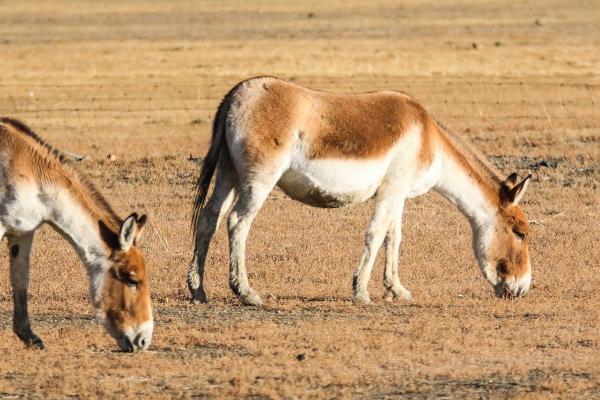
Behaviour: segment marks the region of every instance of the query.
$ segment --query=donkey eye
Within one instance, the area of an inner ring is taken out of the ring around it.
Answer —
[[[141,283],[130,275],[127,274],[122,277],[122,281],[128,286],[132,288],[138,288],[140,284]]]
[[[525,234],[515,229],[513,229],[513,233],[519,240],[523,241],[525,237]]]

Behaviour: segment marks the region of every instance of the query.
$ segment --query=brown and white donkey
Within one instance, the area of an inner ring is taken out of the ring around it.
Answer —
[[[34,233],[44,223],[48,224],[60,233],[75,249],[86,267],[91,295],[97,318],[115,339],[122,350],[131,351],[147,348],[150,344],[153,328],[153,321],[145,262],[141,252],[136,245],[147,219],[145,215],[139,218],[135,212],[122,221],[108,203],[90,182],[72,166],[66,155],[48,144],[20,121],[0,117],[0,238],[7,237],[10,254],[10,276],[13,292],[14,309],[13,328],[18,337],[29,345],[39,348],[44,348],[42,340],[32,331],[28,315],[27,296],[29,281],[30,255]]]
[[[519,182],[515,173],[503,179],[485,160],[456,137],[445,130],[412,98],[402,92],[388,91],[357,94],[339,94],[308,89],[273,77],[257,77],[239,83],[224,97],[214,120],[211,146],[204,161],[198,182],[193,217],[195,252],[188,271],[188,283],[193,302],[205,302],[204,271],[209,243],[220,222],[235,201],[228,218],[230,253],[229,283],[244,304],[259,305],[262,298],[249,286],[245,264],[245,246],[251,224],[270,192],[277,186],[293,199],[317,207],[341,207],[375,198],[375,210],[367,230],[363,253],[353,279],[354,300],[366,303],[370,302],[367,286],[376,255],[384,240],[386,248],[384,285],[392,298],[410,299],[411,294],[400,282],[398,270],[402,217],[405,200],[435,190],[450,200],[469,220],[473,233],[473,249],[481,271],[499,296],[509,295],[520,296],[528,291],[531,281],[531,269],[528,251],[528,221],[519,205],[531,176]],[[211,180],[216,171],[216,179],[212,197],[205,203]]]

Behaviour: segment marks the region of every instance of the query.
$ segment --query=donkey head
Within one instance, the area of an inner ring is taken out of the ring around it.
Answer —
[[[517,174],[513,173],[502,183],[500,191],[500,203],[497,210],[495,221],[490,227],[486,235],[485,245],[479,247],[478,256],[480,266],[484,275],[493,286],[498,297],[524,295],[529,289],[531,282],[531,268],[528,249],[529,222],[522,209],[518,204],[522,198],[530,181],[531,174],[517,184]]]
[[[141,252],[136,245],[147,219],[146,214],[138,218],[138,214],[132,213],[122,224],[117,238],[114,234],[109,243],[111,250],[109,261],[109,267],[102,283],[102,290],[100,299],[96,306],[99,319],[106,329],[116,340],[120,348],[124,351],[131,352],[145,349],[150,345],[153,329],[153,320],[145,261]]]

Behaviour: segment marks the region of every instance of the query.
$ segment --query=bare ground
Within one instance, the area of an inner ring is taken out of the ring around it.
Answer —
[[[600,341],[598,337],[600,268],[599,224],[600,132],[598,125],[600,94],[600,10],[595,2],[486,2],[453,0],[446,2],[251,2],[60,2],[0,4],[0,114],[21,118],[57,147],[89,156],[81,165],[123,215],[135,209],[151,214],[142,246],[149,260],[157,329],[151,351],[133,355],[117,352],[115,344],[93,320],[84,270],[67,243],[45,227],[35,241],[30,302],[34,327],[47,344],[48,351],[26,350],[11,332],[11,300],[7,266],[0,288],[0,397],[122,397],[140,395],[160,397],[447,397],[600,397]],[[419,99],[440,121],[484,152],[501,171],[535,175],[524,204],[532,223],[531,250],[536,287],[524,299],[497,300],[480,276],[471,252],[469,225],[450,204],[434,193],[410,202],[405,213],[400,279],[414,294],[411,303],[382,301],[382,261],[377,262],[369,289],[376,305],[365,307],[350,303],[350,284],[372,205],[338,210],[320,210],[301,205],[275,191],[256,220],[249,243],[248,262],[251,282],[267,301],[261,310],[239,306],[227,287],[227,242],[222,229],[213,241],[207,271],[209,305],[189,306],[184,276],[191,254],[190,216],[193,188],[200,166],[188,157],[201,157],[207,149],[211,119],[220,98],[239,80],[257,74],[278,75],[312,87],[338,91],[402,89]]]

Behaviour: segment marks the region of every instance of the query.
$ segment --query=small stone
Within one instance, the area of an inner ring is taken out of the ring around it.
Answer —
[[[306,357],[305,354],[301,353],[302,354],[298,354],[296,357],[297,360],[300,361],[304,361]]]
[[[113,154],[108,154],[107,157],[106,157],[108,161],[114,161],[116,160],[116,156]]]

